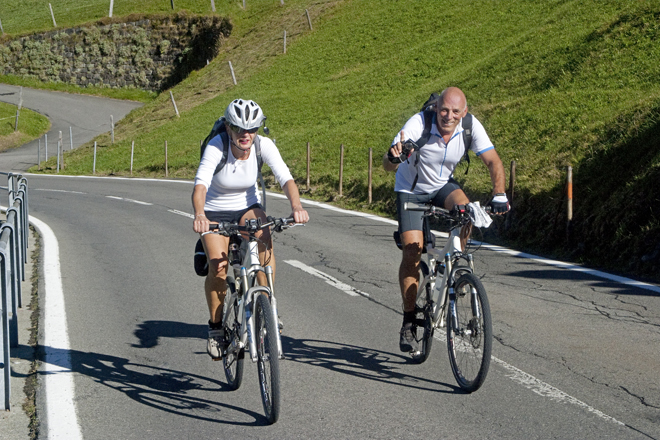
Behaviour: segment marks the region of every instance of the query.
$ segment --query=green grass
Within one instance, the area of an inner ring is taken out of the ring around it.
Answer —
[[[18,131],[15,130],[17,106],[4,103],[0,103],[0,152],[12,148],[18,147],[39,137],[49,129],[51,124],[46,117],[30,110],[23,108],[20,111],[18,121]]]
[[[163,94],[124,119],[117,128],[115,145],[109,145],[109,136],[99,136],[98,172],[128,175],[131,140],[136,144],[135,175],[164,176],[164,141],[168,142],[170,176],[192,178],[199,158],[199,144],[229,101],[237,97],[252,98],[264,107],[271,132],[298,182],[305,182],[307,141],[312,145],[312,191],[305,196],[335,202],[344,206],[393,215],[393,175],[382,172],[379,159],[404,121],[414,113],[430,94],[452,84],[465,90],[471,111],[483,122],[507,169],[513,160],[516,164],[514,211],[509,230],[500,224],[492,240],[506,240],[520,248],[611,269],[654,277],[660,270],[660,259],[652,257],[660,231],[657,208],[660,201],[653,188],[660,186],[660,118],[660,1],[479,0],[457,4],[442,0],[406,2],[353,0],[316,2],[289,0],[282,8],[277,1],[249,0],[246,12],[235,2],[216,2],[218,13],[230,15],[235,29],[217,59],[173,89],[182,118],[176,118],[168,94]],[[464,177],[462,167],[455,173],[472,198],[487,200],[491,182],[484,165],[473,157],[470,173]],[[575,180],[573,235],[566,240],[565,181],[567,165],[572,165]],[[91,173],[91,148],[81,148],[68,158],[66,173]],[[367,160],[369,147],[374,151],[374,202],[367,206]],[[344,198],[337,198],[340,144],[345,145]],[[166,12],[170,2],[145,2],[137,9],[120,12]],[[208,12],[207,2],[175,2],[176,6],[200,13]],[[97,5],[97,14],[106,14],[107,2],[84,2]],[[239,85],[232,84],[227,61],[233,64]],[[314,31],[308,30],[304,10],[313,15]],[[282,32],[287,29],[287,54],[282,54]],[[611,248],[625,249],[613,257]],[[38,28],[26,26],[21,33]]]

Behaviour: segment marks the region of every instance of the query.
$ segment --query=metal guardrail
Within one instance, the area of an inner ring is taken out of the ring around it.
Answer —
[[[4,403],[5,410],[10,410],[11,387],[10,382],[11,375],[10,354],[10,348],[19,346],[18,335],[17,308],[22,308],[21,282],[25,280],[25,265],[27,261],[27,250],[29,229],[28,224],[28,183],[26,178],[20,174],[0,172],[1,175],[7,175],[8,183],[6,188],[0,187],[7,190],[9,201],[5,221],[0,221],[0,288],[1,292],[0,313],[0,337],[3,356],[0,362],[0,398]]]

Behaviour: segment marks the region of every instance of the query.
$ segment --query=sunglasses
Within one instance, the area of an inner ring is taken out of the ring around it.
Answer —
[[[258,131],[258,127],[250,129],[246,129],[230,124],[229,126],[231,130],[235,133],[239,135],[243,135],[246,132],[252,134],[256,133]]]

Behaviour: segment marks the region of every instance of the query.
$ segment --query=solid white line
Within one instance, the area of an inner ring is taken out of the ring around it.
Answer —
[[[29,216],[30,223],[39,231],[43,245],[43,265],[45,297],[44,304],[39,305],[43,311],[43,339],[44,361],[41,367],[44,382],[46,405],[46,417],[48,429],[47,439],[82,439],[74,401],[74,385],[69,340],[67,331],[65,309],[59,258],[59,247],[57,239],[48,225],[32,216]]]
[[[62,190],[56,189],[34,188],[30,188],[30,191],[37,191],[56,192],[68,193],[77,194],[81,194],[83,195],[88,193],[77,191]]]
[[[301,262],[296,260],[284,260],[284,262],[296,267],[309,274],[322,279],[327,283],[351,296],[361,296],[368,297],[370,295],[349,285],[344,283],[333,277]]]

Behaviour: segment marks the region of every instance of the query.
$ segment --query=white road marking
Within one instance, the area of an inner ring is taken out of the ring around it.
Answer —
[[[333,277],[301,262],[296,260],[284,260],[284,262],[300,269],[309,274],[322,279],[327,283],[351,296],[361,296],[368,297],[370,295],[349,285],[344,283]]]
[[[64,312],[59,269],[59,260],[56,260],[56,279],[48,281],[58,283],[62,306],[60,311],[63,324],[65,344],[59,342],[61,353],[50,349],[50,361],[60,368],[47,371],[60,373],[55,375],[46,375],[46,386],[50,393],[60,391],[71,396],[49,399],[47,394],[47,411],[50,429],[50,420],[62,421],[62,435],[58,438],[81,438],[73,401],[73,382],[70,374],[71,366]],[[512,380],[540,395],[562,402],[570,403],[581,407],[603,419],[622,425],[623,423],[525,372],[493,356],[491,360],[509,372],[507,376]],[[536,261],[540,263],[572,270],[615,281],[619,283],[660,293],[660,286],[641,282],[572,264],[540,257],[481,242],[484,248]],[[284,260],[289,264],[322,279],[328,283],[352,296],[370,296],[331,276],[295,260]],[[301,199],[304,204],[386,223],[397,225],[396,221],[369,214],[347,210],[323,203]],[[45,343],[46,359],[44,369],[49,367],[49,347],[55,347],[55,341]],[[435,336],[438,340],[447,341],[444,332],[436,332]],[[175,210],[168,211],[193,218],[191,214]],[[277,193],[266,193],[270,196],[284,199],[284,195]],[[191,184],[194,182],[162,180],[158,181]],[[91,176],[50,176],[62,177],[104,178]],[[437,236],[446,237],[448,234],[432,231]],[[155,179],[129,179],[135,181],[152,181]],[[148,203],[114,197],[114,198],[152,205]],[[33,221],[37,219],[30,216],[31,222],[40,229]],[[49,277],[44,268],[44,274],[47,282]],[[48,226],[40,222],[46,229],[52,233]],[[50,377],[60,380],[48,382]],[[57,250],[56,237],[52,236]],[[65,431],[66,427],[71,428],[71,433]],[[128,180],[128,178],[114,178],[112,179]],[[56,412],[63,414],[50,415]],[[58,401],[57,406],[52,403]],[[51,436],[49,431],[49,438],[56,438]],[[43,237],[45,233],[40,231]],[[48,262],[44,261],[44,267]]]
[[[543,397],[547,397],[557,402],[573,404],[586,410],[605,420],[624,426],[625,424],[606,414],[554,387],[492,355],[490,360],[506,370],[506,377],[539,395]],[[447,341],[445,330],[436,328],[434,332],[434,338],[444,343]]]
[[[43,313],[43,322],[40,327],[45,329],[43,342],[44,360],[41,367],[45,390],[46,406],[46,418],[48,422],[48,439],[82,439],[74,401],[74,385],[69,340],[67,331],[65,309],[59,258],[59,247],[57,239],[49,226],[32,216],[29,216],[29,221],[39,232],[43,245],[43,265],[45,296],[45,304],[41,306]]]
[[[152,206],[153,204],[151,203],[140,201],[132,199],[124,198],[116,196],[106,196],[106,198],[114,199],[124,201],[130,202],[134,203],[148,206]]]
[[[36,188],[34,189],[30,189],[30,191],[37,191],[56,192],[68,193],[77,194],[81,194],[83,195],[88,193],[78,191],[74,191],[55,189],[48,189]]]
[[[190,218],[194,218],[193,214],[188,213],[173,209],[170,209],[167,211],[175,214],[184,216]]]

